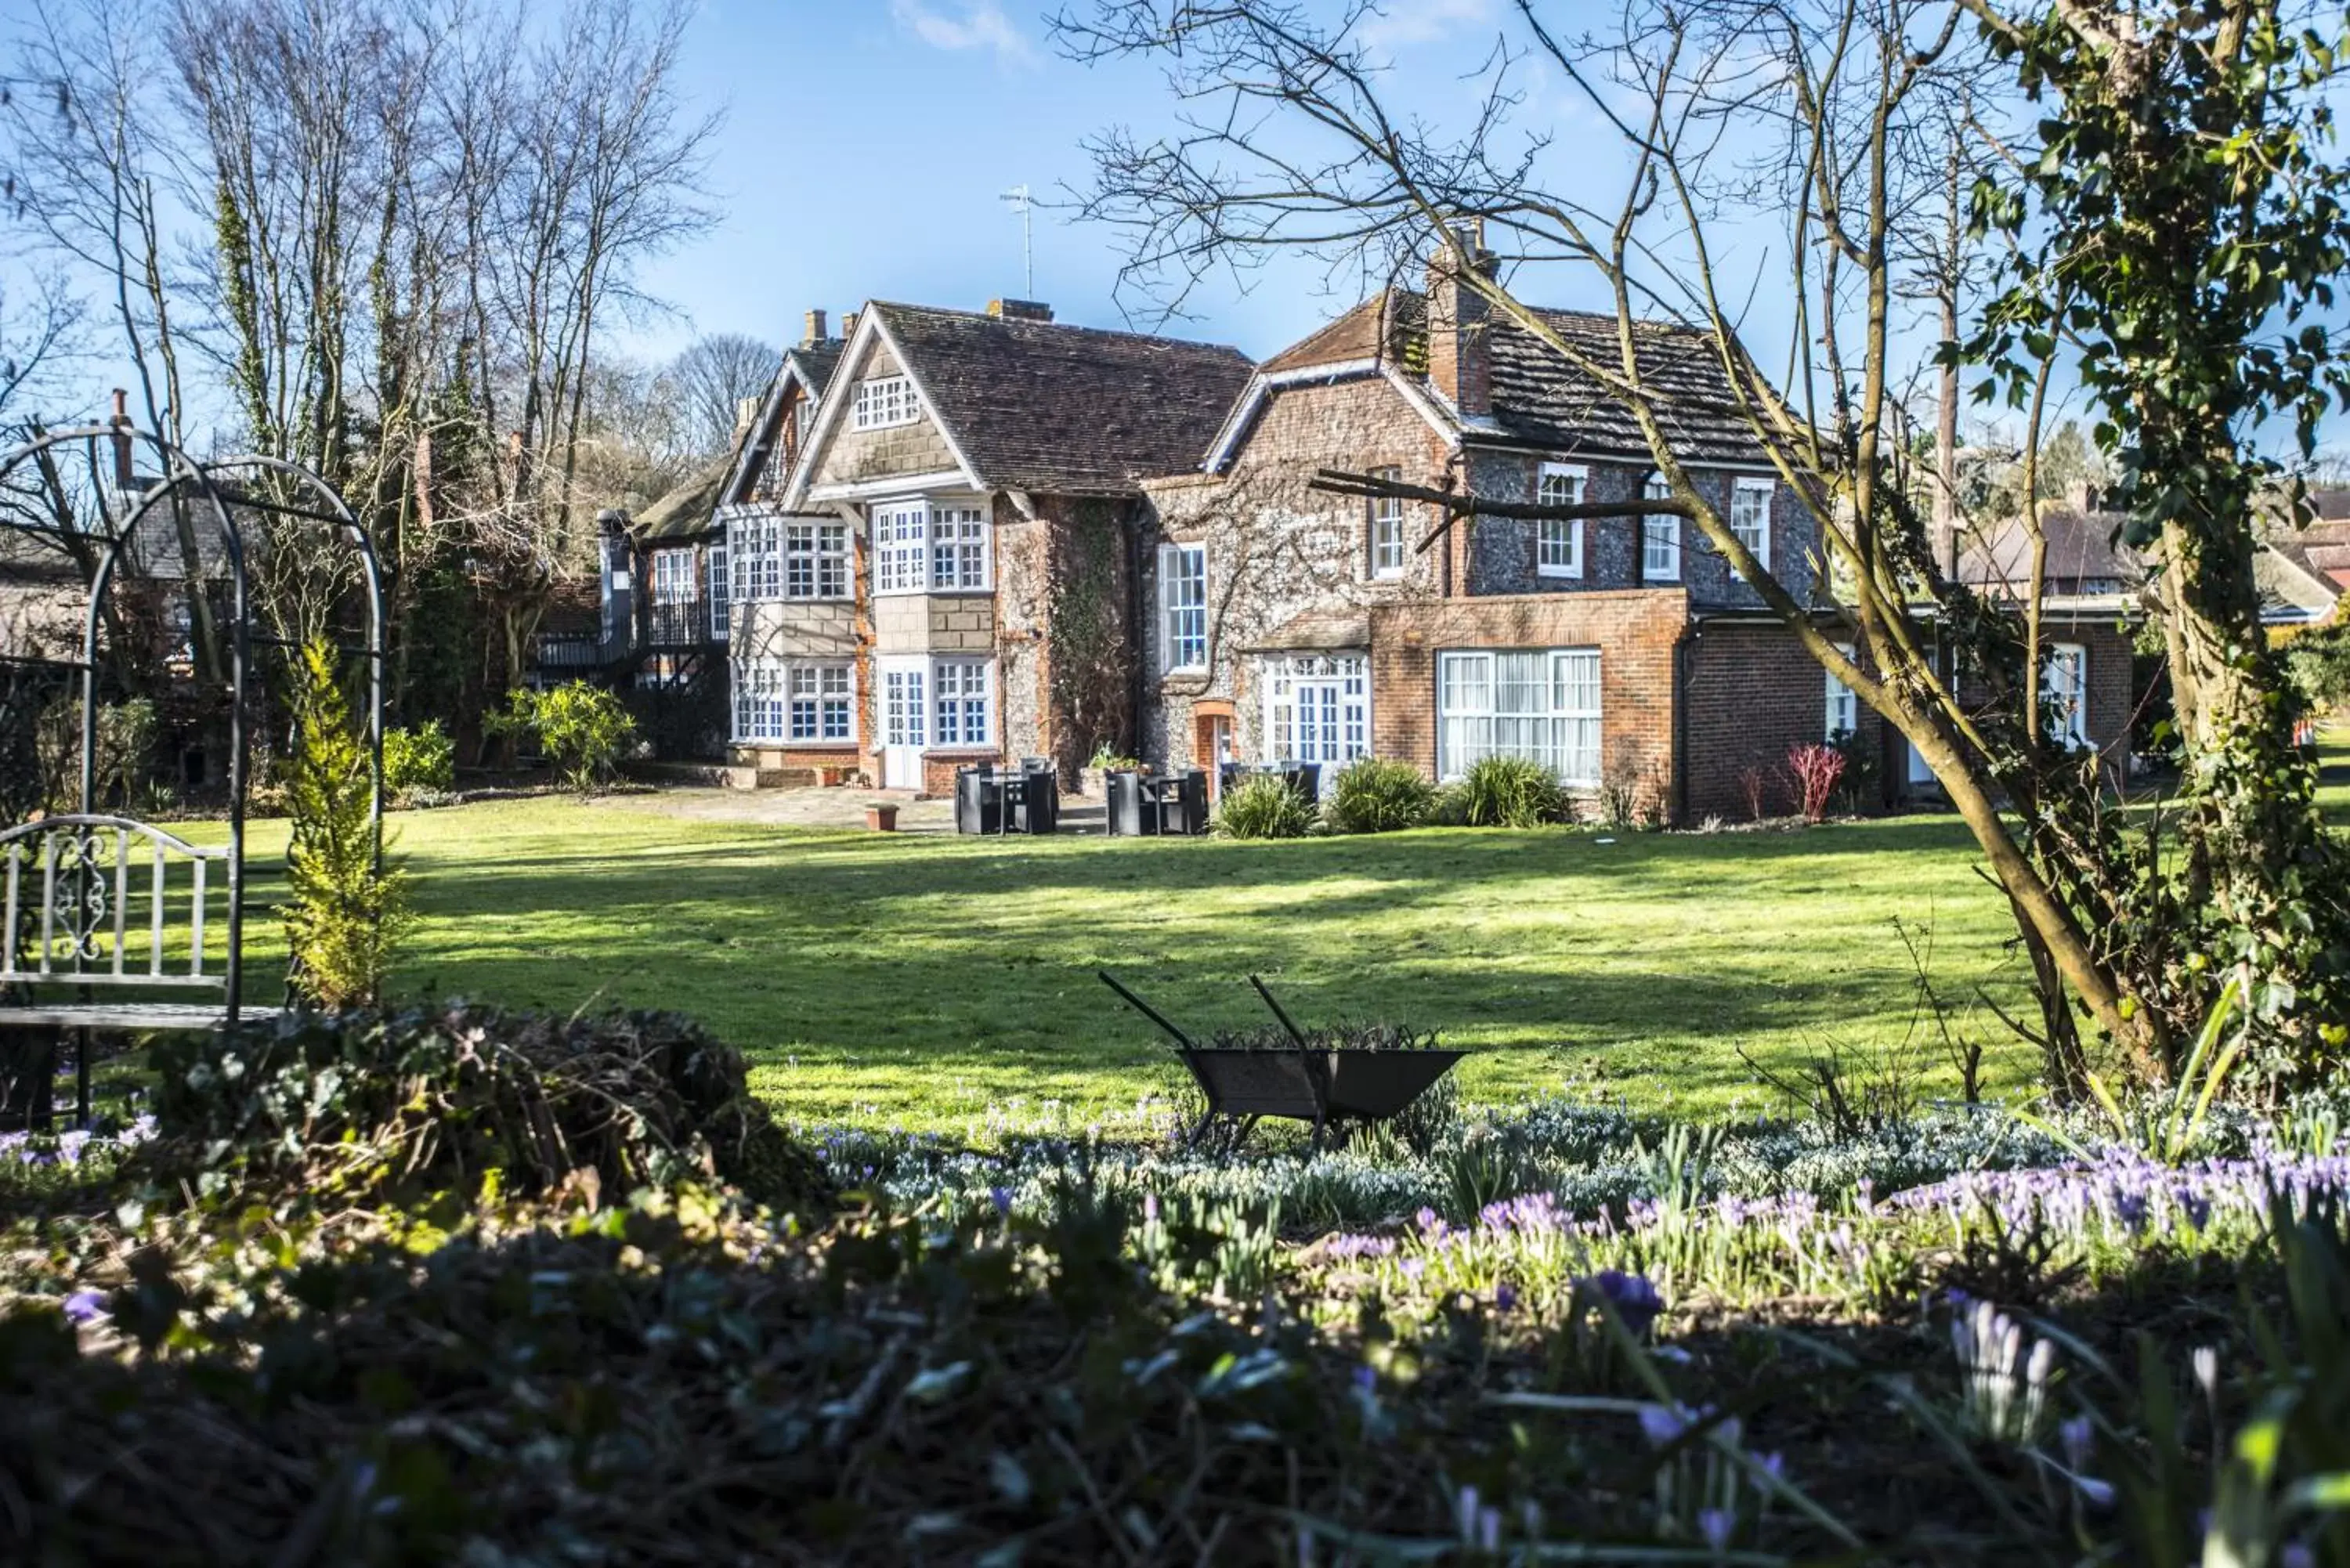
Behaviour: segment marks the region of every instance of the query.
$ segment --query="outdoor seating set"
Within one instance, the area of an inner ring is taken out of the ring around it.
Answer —
[[[1195,768],[1170,774],[1154,774],[1133,770],[1114,770],[1106,774],[1107,826],[1111,836],[1198,836],[1208,832],[1210,816],[1206,773]]]
[[[1258,776],[1280,777],[1303,799],[1310,803],[1318,800],[1321,764],[1313,763],[1287,762],[1274,764],[1253,765],[1233,762],[1221,763],[1219,772],[1220,793],[1227,794],[1244,780]]]
[[[984,763],[957,769],[953,812],[958,834],[1052,834],[1057,831],[1060,808],[1057,774],[1050,758],[1025,757],[1016,772]]]

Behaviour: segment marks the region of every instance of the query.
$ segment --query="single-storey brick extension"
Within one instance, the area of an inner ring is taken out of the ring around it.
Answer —
[[[1577,792],[1618,791],[1676,823],[1747,814],[1748,774],[1777,780],[1792,747],[1849,731],[1881,761],[1889,801],[1912,776],[1905,747],[1820,668],[1695,529],[1669,514],[1555,523],[1475,515],[1440,531],[1432,507],[1312,491],[1316,469],[1364,471],[1503,502],[1638,498],[1660,483],[1627,410],[1438,267],[1423,290],[1387,290],[1258,367],[1231,348],[1057,324],[1045,306],[1001,300],[983,314],[875,302],[826,338],[820,313],[747,431],[712,517],[727,539],[733,761],[767,784],[849,778],[939,794],[961,763],[1045,755],[1072,770],[1102,746],[1165,766],[1253,762],[1399,758],[1442,780],[1496,753],[1535,758]],[[1679,455],[1747,543],[1801,599],[1821,601],[1814,523],[1734,416],[1706,339],[1659,325],[1642,328],[1651,379],[1669,388]],[[2130,650],[2109,608],[2085,609],[2062,626],[2054,684],[2081,740],[2114,748],[2128,730]],[[1545,312],[1555,329],[1612,353],[1613,317]]]

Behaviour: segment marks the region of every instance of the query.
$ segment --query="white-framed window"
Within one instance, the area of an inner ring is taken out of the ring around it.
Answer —
[[[939,591],[980,591],[988,587],[988,531],[985,511],[979,504],[931,504],[929,517],[932,563],[931,587]]]
[[[727,545],[714,542],[709,548],[710,628],[713,640],[723,640],[728,637],[730,618],[730,557]]]
[[[931,502],[889,502],[874,508],[875,592],[882,594],[987,590],[990,579],[990,529],[985,504],[973,501]]]
[[[1740,477],[1733,482],[1729,522],[1731,532],[1764,568],[1771,566],[1770,511],[1775,483],[1769,479]]]
[[[2093,744],[2086,722],[2087,678],[2087,651],[2084,644],[2058,643],[2051,647],[2043,675],[2043,701],[2048,733],[2061,743],[2076,750]]]
[[[848,661],[806,661],[762,657],[737,661],[734,670],[735,739],[739,742],[833,744],[855,743],[857,732],[854,667]]]
[[[1358,652],[1270,656],[1260,663],[1264,695],[1263,756],[1264,763],[1304,762],[1338,765],[1369,753],[1370,719],[1367,654]],[[1326,767],[1323,783],[1329,783],[1334,769]]]
[[[853,427],[859,431],[911,423],[919,415],[919,404],[910,379],[902,375],[864,379],[858,385],[853,410]]]
[[[1371,575],[1376,578],[1396,577],[1405,574],[1409,558],[1405,502],[1399,496],[1377,496],[1368,501],[1368,549]],[[1369,470],[1368,477],[1399,483],[1402,470],[1393,466]]]
[[[1205,670],[1208,656],[1205,545],[1167,545],[1159,552],[1159,594],[1162,661],[1165,671]]]
[[[1540,576],[1578,578],[1583,576],[1584,524],[1581,520],[1543,519],[1538,522],[1537,570]],[[1544,462],[1538,472],[1536,500],[1541,505],[1578,505],[1584,502],[1587,472],[1579,466]]]
[[[1680,576],[1681,518],[1671,513],[1645,514],[1641,525],[1643,580],[1650,581],[1678,581]],[[1644,487],[1644,499],[1653,500],[1669,499],[1671,493],[1669,483],[1661,473],[1651,473]]]
[[[735,518],[729,523],[727,534],[730,558],[732,597],[736,600],[765,600],[781,597],[784,526],[775,516]]]
[[[932,673],[935,715],[932,743],[939,746],[984,747],[992,743],[990,715],[991,663],[984,659],[941,659],[934,662]]]
[[[689,603],[694,597],[695,576],[693,552],[683,547],[655,551],[652,556],[653,603],[657,605],[672,605]]]
[[[879,595],[924,592],[928,583],[927,509],[921,502],[887,504],[876,507],[873,515],[875,591]]]
[[[1459,778],[1472,763],[1489,755],[1513,755],[1534,760],[1570,787],[1596,787],[1600,780],[1602,741],[1599,650],[1591,649],[1442,652],[1438,664],[1439,772],[1446,779]]]
[[[1859,707],[1856,693],[1833,672],[1824,670],[1825,719],[1825,738],[1831,742],[1857,732],[1859,719]],[[1835,645],[1839,652],[1849,660],[1856,657],[1854,644],[1839,643]]]
[[[837,599],[849,597],[849,544],[847,525],[840,523],[794,523],[785,528],[784,597],[795,599]]]

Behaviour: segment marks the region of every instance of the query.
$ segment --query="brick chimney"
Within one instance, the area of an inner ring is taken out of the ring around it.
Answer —
[[[133,483],[133,443],[131,434],[132,421],[127,407],[127,389],[118,388],[112,390],[112,412],[109,421],[112,428],[111,441],[114,462],[116,485],[119,490],[128,491]]]
[[[1049,323],[1054,320],[1054,313],[1050,305],[1041,302],[998,297],[988,304],[986,314],[993,317],[1008,320],[1019,320]]]
[[[1465,421],[1489,419],[1492,410],[1487,301],[1460,281],[1471,270],[1491,277],[1494,260],[1482,245],[1482,220],[1467,220],[1456,227],[1430,263],[1427,284],[1430,384]]]
[[[860,313],[857,311],[849,311],[843,314],[841,324],[841,336],[844,340],[854,337],[860,317]]]
[[[827,322],[827,312],[822,309],[811,309],[806,313],[802,348],[812,348],[825,341]]]

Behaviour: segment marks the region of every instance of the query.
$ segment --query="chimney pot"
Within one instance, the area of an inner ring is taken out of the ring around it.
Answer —
[[[986,314],[998,319],[1032,321],[1048,323],[1054,321],[1054,312],[1048,303],[1009,298],[997,298],[988,304]]]
[[[112,411],[109,422],[117,424],[127,424],[131,421],[127,406],[127,389],[120,388],[112,389]]]
[[[860,312],[850,311],[844,313],[841,322],[841,335],[844,340],[854,337],[860,319]]]
[[[805,316],[803,347],[813,348],[825,340],[827,322],[826,310],[821,309],[809,309]]]

